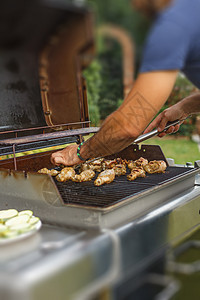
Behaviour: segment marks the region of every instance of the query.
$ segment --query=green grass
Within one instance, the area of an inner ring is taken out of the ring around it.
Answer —
[[[151,139],[148,141],[144,142],[144,144],[155,145],[160,145],[161,148],[166,158],[173,158],[176,164],[185,164],[186,162],[190,162],[194,163],[196,160],[200,160],[200,152],[199,152],[197,143],[194,142],[188,139],[176,138],[178,139],[174,138],[169,139],[168,137],[166,138],[157,138]]]

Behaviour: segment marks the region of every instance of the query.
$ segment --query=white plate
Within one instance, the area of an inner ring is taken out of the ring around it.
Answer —
[[[34,228],[33,229],[29,231],[18,235],[13,237],[7,238],[0,238],[0,246],[2,245],[6,245],[10,243],[16,242],[20,240],[26,239],[26,238],[31,236],[35,234],[36,234],[37,231],[39,231],[42,225],[42,222],[39,220],[36,224]]]

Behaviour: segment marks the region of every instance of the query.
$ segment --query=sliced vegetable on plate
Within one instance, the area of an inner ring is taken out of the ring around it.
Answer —
[[[15,209],[10,209],[6,210],[1,210],[0,213],[0,241],[23,236],[26,236],[40,229],[41,225],[41,220],[37,217],[33,216],[33,212],[30,210],[24,210],[19,212]]]
[[[6,210],[1,210],[0,213],[0,222],[3,223],[11,218],[16,217],[18,215],[18,211],[15,209],[10,209]]]
[[[31,217],[33,214],[34,213],[30,210],[23,210],[22,212],[21,210],[18,214],[19,216],[22,215],[29,215]]]

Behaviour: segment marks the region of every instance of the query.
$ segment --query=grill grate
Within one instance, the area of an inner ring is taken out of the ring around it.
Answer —
[[[194,169],[182,167],[168,167],[165,173],[161,174],[149,174],[144,178],[138,178],[131,182],[127,180],[126,176],[116,177],[114,181],[110,184],[106,184],[99,187],[94,186],[94,178],[92,181],[88,182],[77,183],[70,181],[63,183],[58,182],[54,179],[63,200],[67,204],[79,205],[79,206],[99,208],[106,208],[110,206],[114,205],[124,200],[125,198],[139,194],[152,187],[158,185],[162,184],[172,179],[183,175],[194,170]]]

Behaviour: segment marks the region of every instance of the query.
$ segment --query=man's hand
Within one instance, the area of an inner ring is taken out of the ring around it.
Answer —
[[[144,133],[147,133],[151,131],[155,128],[157,128],[159,132],[163,131],[168,122],[173,122],[173,121],[185,119],[188,115],[182,110],[178,102],[177,104],[176,104],[165,110],[157,116],[145,130]],[[158,136],[161,137],[165,136],[167,134],[174,133],[178,131],[181,123],[174,126],[172,126],[167,130],[166,131],[159,134]]]
[[[71,146],[67,146],[65,149],[56,152],[51,155],[51,160],[52,164],[59,166],[59,165],[72,166],[81,163],[82,161],[78,158],[77,153],[77,149],[78,145],[69,145]]]

